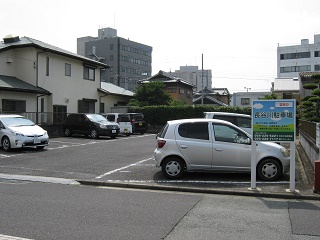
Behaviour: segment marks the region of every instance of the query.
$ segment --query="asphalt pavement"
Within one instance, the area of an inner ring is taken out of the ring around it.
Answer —
[[[217,184],[213,187],[201,187],[179,186],[172,184],[165,184],[149,183],[125,182],[127,183],[119,182],[113,182],[101,180],[78,180],[81,184],[86,185],[104,186],[113,187],[144,189],[187,192],[216,194],[233,195],[245,196],[266,197],[274,198],[291,199],[320,200],[320,193],[314,191],[314,172],[313,167],[298,140],[296,142],[296,148],[295,187],[294,189],[290,189],[290,184],[272,184],[256,183],[256,187],[252,188],[246,184],[234,186],[232,188],[228,188],[224,185],[220,186]]]

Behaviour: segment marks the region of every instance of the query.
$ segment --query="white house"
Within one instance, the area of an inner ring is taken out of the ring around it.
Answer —
[[[77,112],[88,112],[92,113],[105,112],[110,112],[110,105],[124,104],[128,101],[127,95],[123,96],[119,94],[109,102],[107,96],[111,93],[106,89],[102,88],[100,80],[100,72],[109,67],[109,65],[82,56],[39,41],[28,37],[16,37],[9,35],[0,42],[0,113],[28,113],[28,117],[39,123],[49,123],[62,121],[66,113]]]

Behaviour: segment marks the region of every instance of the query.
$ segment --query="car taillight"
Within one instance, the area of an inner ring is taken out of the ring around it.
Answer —
[[[119,123],[119,118],[117,118],[117,123]]]
[[[134,123],[135,121],[135,119],[133,119],[132,118],[131,123]]]
[[[161,148],[165,145],[166,141],[164,140],[158,140],[157,143],[158,148]]]

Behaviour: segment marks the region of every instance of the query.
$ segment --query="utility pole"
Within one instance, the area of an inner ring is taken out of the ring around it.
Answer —
[[[202,88],[201,101],[201,105],[203,105],[204,95],[203,80],[203,53],[202,56],[202,69],[201,73],[202,83]]]

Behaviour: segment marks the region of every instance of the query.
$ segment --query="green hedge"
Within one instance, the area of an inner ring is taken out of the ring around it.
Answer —
[[[187,105],[183,106],[157,106],[135,107],[131,107],[128,112],[139,112],[143,113],[147,122],[151,125],[163,125],[169,120],[181,119],[192,118],[204,118],[204,112],[229,112],[245,114],[251,115],[251,107],[242,108],[238,107],[234,107],[226,106],[228,107],[206,106],[208,105],[192,106]]]

